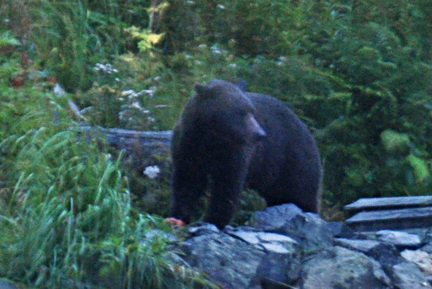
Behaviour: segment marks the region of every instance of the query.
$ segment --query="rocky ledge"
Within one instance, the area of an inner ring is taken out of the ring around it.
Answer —
[[[213,225],[207,224],[189,228],[189,237],[184,241],[176,243],[175,247],[185,254],[181,256],[188,264],[203,271],[216,283],[227,289],[251,288],[255,289],[298,288],[311,289],[372,288],[376,289],[387,288],[409,289],[432,288],[432,229],[414,229],[402,231],[381,230],[377,232],[355,233],[343,223],[328,223],[315,214],[303,212],[292,203],[268,208],[255,214],[250,226],[233,228],[228,225],[222,232]]]

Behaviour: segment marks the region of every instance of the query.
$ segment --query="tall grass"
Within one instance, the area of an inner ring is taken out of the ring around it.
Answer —
[[[9,119],[8,130],[3,133],[0,148],[0,277],[15,281],[21,284],[38,288],[157,288],[204,288],[212,286],[200,274],[182,264],[177,255],[167,249],[168,241],[161,235],[150,237],[146,234],[154,228],[169,229],[162,224],[161,218],[139,213],[132,209],[128,189],[119,165],[121,157],[114,159],[100,148],[100,144],[88,140],[74,131],[72,122],[68,120],[62,105],[48,93],[35,90],[22,90],[14,92],[26,98],[25,104],[17,97],[10,97],[3,102],[0,114],[1,119]],[[17,108],[24,109],[19,114]]]
[[[73,0],[71,1],[38,1],[33,4],[32,11],[34,24],[32,28],[32,38],[41,66],[47,68],[51,74],[58,78],[67,91],[74,91],[78,89],[88,89],[91,85],[90,74],[95,63],[105,59],[109,59],[116,55],[124,44],[122,37],[122,25],[119,18],[113,9],[108,10],[107,15],[94,11],[89,11],[84,0]],[[112,1],[112,7],[116,7],[116,1]]]

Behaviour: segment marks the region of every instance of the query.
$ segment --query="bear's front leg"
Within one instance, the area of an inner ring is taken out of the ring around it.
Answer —
[[[207,222],[215,224],[219,229],[223,229],[231,220],[239,203],[243,186],[247,172],[247,163],[245,159],[241,156],[236,156],[231,160],[231,164],[227,163],[224,167],[211,175],[211,181],[212,185],[211,192],[207,214],[205,220]]]
[[[171,201],[171,209],[172,217],[185,223],[189,223],[191,214],[198,201],[205,191],[207,183],[207,175],[201,170],[194,170],[190,167],[177,166],[174,170],[172,180],[172,189],[173,189]]]

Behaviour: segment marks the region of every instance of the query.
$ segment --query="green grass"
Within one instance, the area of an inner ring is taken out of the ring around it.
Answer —
[[[155,228],[170,232],[170,228],[163,224],[163,218],[137,212],[132,208],[130,194],[120,165],[121,155],[115,159],[95,142],[87,140],[73,129],[73,124],[56,98],[49,93],[25,88],[17,92],[22,98],[11,97],[3,103],[2,117],[10,121],[4,125],[9,127],[0,144],[0,181],[0,276],[24,285],[39,288],[86,288],[91,285],[102,288],[187,288],[212,286],[202,275],[178,262],[176,255],[166,250],[169,243],[163,235],[150,238],[145,234]],[[39,108],[42,104],[56,109],[57,123],[53,122],[53,109]],[[26,97],[26,105],[20,101]]]

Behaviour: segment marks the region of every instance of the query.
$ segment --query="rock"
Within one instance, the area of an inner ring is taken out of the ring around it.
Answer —
[[[421,289],[432,288],[428,281],[426,277],[414,263],[408,262],[406,261],[399,264],[393,266],[391,272],[389,273],[395,287],[399,289]]]
[[[402,261],[399,252],[394,245],[388,243],[384,243],[374,240],[356,240],[339,238],[334,240],[334,244],[340,246],[357,251],[365,254],[368,256],[373,258],[378,261],[382,264],[389,265],[394,265]]]
[[[350,288],[354,289],[363,288],[372,288],[377,289],[392,288],[391,281],[385,273],[378,262],[361,253],[346,249],[342,247],[337,246],[332,248],[328,248],[316,254],[309,256],[303,264],[301,277],[301,281],[297,286],[306,289],[324,288],[329,289]]]
[[[376,236],[377,234],[379,240],[390,243],[394,245],[399,248],[418,248],[422,243],[419,236],[418,235],[410,234],[405,232],[388,230],[381,230],[376,233]]]
[[[257,229],[269,232],[273,232],[289,236],[301,244],[303,250],[307,252],[312,252],[332,246],[333,235],[327,223],[316,214],[312,213],[303,213],[298,207],[293,204],[285,204],[279,206],[269,207],[264,210],[256,212],[252,222],[252,226]]]
[[[283,232],[287,221],[289,221],[297,215],[302,213],[302,210],[293,204],[284,204],[284,205],[269,207],[264,210],[258,211],[255,214],[253,220],[253,226],[260,229],[264,231],[277,232]]]
[[[403,250],[405,251],[401,252],[401,256],[408,261],[412,262],[418,266],[422,271],[428,275],[432,275],[432,255],[428,254],[428,253],[421,250]]]
[[[431,243],[432,245],[432,229],[428,229],[425,233],[423,237],[423,243]]]
[[[315,214],[303,212],[292,203],[268,208],[256,213],[251,226],[238,227],[226,226],[222,232],[211,224],[190,227],[187,239],[182,242],[173,239],[163,231],[151,230],[145,235],[144,242],[160,236],[169,240],[172,254],[182,251],[183,255],[175,255],[174,262],[186,270],[202,270],[222,288],[275,289],[297,288],[302,289],[322,288],[329,289],[369,288],[384,289],[432,288],[432,230],[411,228],[407,232],[383,230],[376,233],[372,232],[353,233],[343,228],[345,224],[337,222],[329,224]],[[333,238],[333,234],[339,236],[345,238]]]
[[[272,284],[272,288],[279,288],[274,285],[281,286],[278,281],[279,280],[284,280],[288,284],[292,283],[298,279],[300,273],[301,265],[298,252],[299,250],[299,244],[290,237],[274,233],[239,231],[231,232],[232,235],[250,244],[255,245],[267,252],[267,255],[262,262],[258,270],[261,277],[262,282],[266,283],[268,288]]]
[[[219,229],[213,224],[207,223],[205,223],[200,225],[191,227],[187,230],[189,234],[197,236],[206,234],[211,233],[218,233],[219,231]]]
[[[230,233],[231,235],[241,239],[246,242],[250,244],[262,246],[267,251],[284,254],[291,252],[297,251],[299,246],[297,242],[293,239],[287,236],[282,235],[273,233],[257,232],[250,232],[239,231]]]
[[[256,277],[259,281],[261,285],[266,284],[268,288],[271,283],[275,289],[279,287],[274,287],[275,283],[280,286],[284,285],[284,286],[295,283],[299,279],[301,270],[301,264],[300,255],[295,252],[285,253],[281,253],[270,251],[266,255],[262,260],[258,268],[258,272]],[[283,286],[278,288],[284,288]]]
[[[214,280],[226,288],[249,288],[252,284],[252,282],[257,273],[257,269],[260,264],[261,259],[265,256],[265,253],[254,246],[245,244],[244,242],[222,233],[209,233],[211,234],[197,236],[186,241],[181,244],[181,248],[186,255],[185,259],[191,265],[205,272]]]
[[[178,242],[178,238],[172,233],[169,233],[162,230],[156,229],[152,229],[145,233],[144,237],[146,238],[142,240],[141,243],[144,243],[149,240],[153,241],[156,238],[161,238],[166,240],[171,243]]]
[[[426,278],[429,283],[429,285],[431,285],[432,287],[432,276],[427,276]]]
[[[16,287],[7,281],[3,280],[0,280],[0,289],[17,289],[17,287]]]
[[[421,250],[426,252],[430,254],[432,254],[432,243],[428,243],[430,244],[427,244],[421,248]]]
[[[336,246],[337,245],[345,247],[349,249],[353,249],[360,252],[365,253],[369,252],[375,248],[375,247],[379,246],[380,242],[373,240],[356,240],[341,238],[337,238],[333,240]]]
[[[347,226],[345,222],[329,222],[328,225],[334,236],[345,238],[349,238],[354,236],[354,231],[350,228]]]
[[[185,254],[186,261],[193,266],[205,272],[214,280],[225,288],[250,288],[257,289],[262,288],[261,283],[265,282],[287,284],[293,282],[298,279],[300,271],[300,258],[298,253],[293,248],[293,241],[284,237],[268,236],[264,233],[254,236],[248,236],[245,238],[251,242],[244,241],[243,239],[235,238],[224,233],[209,233],[209,234],[197,236],[183,242],[180,247]],[[258,239],[268,240],[263,242],[271,245],[260,247],[256,241]],[[272,247],[276,244],[280,244],[280,247]]]

